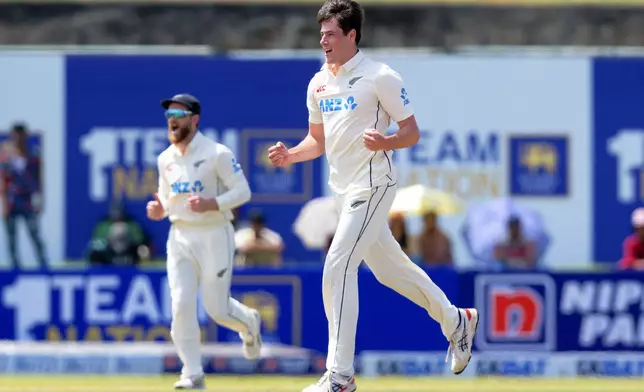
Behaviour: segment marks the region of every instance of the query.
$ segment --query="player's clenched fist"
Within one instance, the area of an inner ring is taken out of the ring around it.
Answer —
[[[386,138],[375,129],[367,129],[363,134],[363,144],[368,150],[372,151],[387,150],[386,142]]]
[[[190,211],[195,212],[207,212],[210,207],[207,200],[200,196],[192,195],[188,198],[188,206],[190,207]]]
[[[147,217],[152,220],[156,220],[156,221],[164,219],[165,213],[164,209],[159,199],[158,194],[154,193],[155,200],[148,202],[146,207],[147,211]]]
[[[282,167],[286,166],[290,164],[290,154],[287,147],[281,142],[279,142],[272,146],[268,149],[268,158],[275,166]]]

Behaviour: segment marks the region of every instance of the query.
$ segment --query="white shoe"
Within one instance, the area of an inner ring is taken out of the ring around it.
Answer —
[[[446,363],[451,355],[451,371],[457,375],[462,373],[469,363],[472,355],[472,345],[475,334],[477,330],[479,318],[478,311],[473,308],[468,309],[458,309],[459,313],[459,322],[456,330],[451,337],[446,359]]]
[[[335,380],[335,376],[332,372],[328,371],[320,378],[319,381],[303,389],[302,392],[353,392],[357,390],[357,386],[353,377],[344,383],[340,383]]]
[[[184,376],[182,375],[179,381],[174,384],[174,389],[182,389],[201,390],[205,389],[205,379],[204,375],[198,376]]]
[[[245,336],[240,333],[243,343],[243,354],[246,359],[251,360],[255,360],[259,358],[261,353],[262,340],[261,335],[261,316],[257,310],[251,309],[252,316],[250,328],[249,335]]]

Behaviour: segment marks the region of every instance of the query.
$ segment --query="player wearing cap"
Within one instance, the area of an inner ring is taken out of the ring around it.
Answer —
[[[351,392],[357,389],[353,374],[356,329],[358,314],[358,294],[357,271],[362,259],[366,262],[379,281],[426,309],[431,317],[439,323],[449,343],[448,358],[451,354],[451,370],[459,375],[470,362],[472,343],[478,321],[476,309],[460,309],[451,304],[442,291],[402,250],[389,229],[386,220],[396,192],[396,178],[392,158],[393,150],[410,147],[419,141],[419,131],[410,100],[400,75],[384,64],[369,60],[357,47],[361,39],[363,12],[360,4],[350,0],[328,0],[318,12],[318,21],[321,26],[321,45],[325,53],[326,63],[308,85],[309,134],[299,145],[288,150],[281,142],[269,148],[269,158],[278,167],[319,158],[325,151],[330,168],[329,185],[335,197],[337,209],[340,215],[339,223],[325,261],[323,280],[323,301],[329,329],[327,372],[317,383],[306,388],[304,392]],[[399,129],[394,135],[385,136],[391,121],[397,122]]]
[[[175,389],[203,389],[205,385],[200,352],[200,332],[197,316],[197,288],[201,287],[202,301],[209,316],[217,323],[238,332],[243,342],[243,355],[249,359],[259,358],[262,341],[260,336],[261,320],[258,311],[249,308],[230,297],[230,290],[235,246],[232,209],[249,201],[251,194],[248,183],[232,152],[229,148],[206,137],[197,129],[200,120],[201,106],[196,97],[186,94],[180,94],[162,102],[167,120],[170,145],[158,158],[159,186],[155,199],[147,204],[147,214],[150,219],[159,220],[168,217],[172,223],[167,244],[167,269],[172,301],[172,318],[171,335],[183,365],[181,378],[175,385]]]

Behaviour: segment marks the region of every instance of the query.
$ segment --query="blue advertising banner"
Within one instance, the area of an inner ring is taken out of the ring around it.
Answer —
[[[641,206],[644,199],[644,119],[642,113],[642,102],[644,102],[644,59],[611,58],[594,59],[594,103],[594,153],[593,166],[590,171],[594,177],[593,196],[594,236],[593,241],[595,261],[614,263],[621,258],[622,244],[626,236],[631,233],[630,214],[634,209]]]
[[[171,303],[165,272],[130,269],[111,268],[45,273],[25,273],[1,272],[0,278],[0,340],[45,341],[170,341]],[[259,311],[262,317],[262,333],[265,341],[307,348],[323,353],[327,351],[328,338],[327,323],[322,302],[321,290],[322,266],[312,269],[287,269],[278,271],[240,270],[235,272],[231,291],[233,297]],[[377,281],[370,271],[362,268],[359,273],[361,296],[360,312],[356,350],[402,350],[441,351],[447,349],[447,341],[443,338],[438,324],[429,317],[427,312]],[[239,342],[238,335],[224,328],[214,326],[200,305],[199,318],[203,340],[222,342]],[[458,296],[458,274],[450,269],[434,269],[428,273],[451,299]],[[405,326],[402,334],[400,325]]]
[[[466,273],[461,275],[459,290],[463,306],[476,306],[481,315],[474,346],[480,351],[644,351],[644,273],[583,274],[563,273],[544,274],[500,274]]]
[[[250,204],[240,209],[242,220],[249,208],[256,207],[265,210],[267,225],[282,235],[286,245],[284,259],[319,260],[319,252],[307,252],[292,232],[291,226],[303,202],[321,194],[320,161],[286,170],[270,168],[265,157],[267,145],[280,139],[291,145],[299,141],[307,130],[306,87],[311,77],[319,68],[318,60],[237,60],[220,57],[186,56],[68,56],[66,67],[66,115],[67,121],[66,158],[66,256],[75,259],[84,256],[94,225],[107,215],[111,201],[121,201],[130,217],[139,222],[152,240],[156,257],[163,257],[169,222],[155,223],[145,219],[145,205],[151,198],[157,186],[157,155],[168,146],[166,124],[159,100],[183,92],[188,92],[200,98],[203,108],[201,130],[207,135],[229,146],[236,154],[249,180],[254,196]]]

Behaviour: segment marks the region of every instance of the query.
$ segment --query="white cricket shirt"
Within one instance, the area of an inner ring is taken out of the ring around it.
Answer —
[[[309,122],[324,125],[326,155],[330,168],[329,173],[329,186],[334,192],[342,194],[353,188],[368,188],[385,184],[395,180],[395,172],[392,161],[393,151],[370,151],[363,145],[363,132],[368,129],[377,129],[381,134],[385,134],[392,120],[398,123],[414,114],[400,75],[388,66],[365,57],[363,52],[359,51],[352,59],[340,67],[338,74],[334,76],[326,63],[313,77],[308,86],[307,105],[309,112]]]
[[[159,182],[159,197],[171,222],[180,222],[209,225],[230,222],[233,218],[232,209],[250,200],[251,192],[246,178],[230,149],[197,132],[183,154],[176,146],[172,145],[160,154],[158,160]],[[220,210],[197,213],[190,210],[188,203],[189,195],[197,195],[206,198],[216,198]]]

